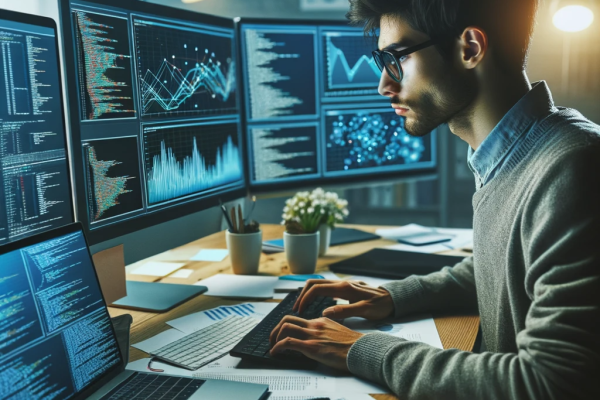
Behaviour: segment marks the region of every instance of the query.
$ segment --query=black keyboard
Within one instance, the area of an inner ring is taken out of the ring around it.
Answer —
[[[330,297],[317,297],[310,306],[301,314],[291,311],[301,291],[295,291],[287,295],[278,305],[275,309],[271,312],[252,330],[230,351],[230,355],[236,357],[253,361],[266,362],[272,364],[276,364],[288,367],[293,366],[304,368],[316,366],[316,362],[295,351],[287,351],[274,357],[270,357],[270,335],[272,331],[283,318],[288,315],[292,315],[307,319],[321,318],[323,310],[331,306],[336,305],[336,301]]]
[[[160,400],[168,399],[179,400],[187,400],[201,387],[205,380],[178,377],[166,376],[155,374],[136,373],[127,380],[123,382],[100,400]]]

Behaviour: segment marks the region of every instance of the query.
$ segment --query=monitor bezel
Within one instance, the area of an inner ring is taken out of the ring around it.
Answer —
[[[70,126],[67,125],[66,112],[65,106],[68,104],[65,100],[63,77],[64,70],[61,61],[61,55],[57,24],[52,18],[35,15],[2,9],[2,13],[0,19],[9,20],[26,24],[39,26],[53,29],[54,33],[54,39],[56,51],[56,55],[58,78],[61,114],[61,118],[63,126],[64,142],[66,162],[66,170],[68,187],[70,210],[70,219],[66,224],[71,224],[76,221],[76,207],[74,203],[74,198],[73,177],[71,169],[72,161],[72,152],[69,143],[69,136]],[[9,240],[5,243],[0,245],[0,251],[5,246],[39,234],[37,233],[14,241]],[[47,230],[52,231],[53,229]]]
[[[81,147],[81,122],[77,88],[76,56],[72,38],[73,26],[71,15],[71,3],[78,3],[74,0],[59,0],[59,12],[64,53],[65,75],[73,78],[66,80],[70,115],[74,185],[77,221],[82,222],[89,241],[92,245],[116,238],[201,211],[218,206],[220,201],[228,202],[248,195],[248,184],[245,173],[242,187],[229,189],[222,192],[183,202],[164,209],[148,211],[144,214],[93,229],[88,217],[83,158]],[[81,4],[94,4],[100,7],[120,9],[130,13],[200,24],[230,29],[234,31],[234,43],[235,39],[235,27],[232,19],[184,10],[176,8],[133,0],[81,0]],[[239,126],[240,150],[242,154],[242,165],[246,164],[242,124],[241,120]],[[239,85],[236,94],[236,102],[239,111],[241,103]],[[233,43],[233,54],[237,54],[237,45]]]
[[[99,288],[101,289],[100,283],[96,268],[94,264],[92,255],[89,248],[89,244],[83,226],[80,222],[70,223],[70,224],[12,242],[0,247],[0,256],[31,246],[50,240],[73,233],[81,232],[86,244],[86,248],[94,273],[95,278]],[[126,369],[125,368],[124,356],[121,351],[114,326],[111,320],[111,331],[119,353],[120,361],[104,373],[80,392],[75,394],[72,398],[74,400],[82,400],[87,398],[96,391],[109,382]],[[102,296],[102,301],[104,305],[106,313],[110,319],[111,318],[103,293]]]
[[[243,56],[242,29],[244,25],[292,25],[316,27],[319,32],[321,28],[334,27],[352,27],[348,21],[323,19],[315,20],[260,18],[245,18],[239,17],[234,19],[237,47],[237,57],[240,67],[238,69],[239,95],[244,106],[240,108],[241,124],[243,132],[245,169],[246,180],[250,193],[259,195],[281,193],[312,188],[316,186],[333,187],[338,187],[349,184],[355,186],[361,183],[365,185],[382,184],[407,179],[416,179],[429,178],[437,174],[439,165],[438,154],[438,140],[439,128],[434,129],[427,137],[433,145],[432,150],[432,160],[433,166],[420,167],[410,170],[390,171],[366,174],[353,174],[346,176],[327,177],[323,175],[315,178],[301,179],[296,179],[285,182],[274,182],[258,184],[254,183],[251,176],[252,171],[250,149],[247,110],[244,102],[246,91],[244,83]],[[383,99],[376,100],[361,97],[361,101],[370,105],[380,102],[382,107],[389,106],[389,100]],[[299,122],[294,120],[292,121],[281,121],[281,124],[286,124]],[[319,113],[318,123],[320,126],[323,115]],[[254,125],[266,124],[257,121]],[[347,104],[339,105],[343,109]],[[319,87],[318,96],[322,95]],[[320,104],[319,108],[322,109],[324,105]],[[310,121],[301,121],[305,124]]]

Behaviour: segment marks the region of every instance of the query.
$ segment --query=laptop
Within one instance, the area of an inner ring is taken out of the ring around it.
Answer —
[[[219,380],[205,380],[162,374],[144,373],[125,370],[126,363],[123,359],[99,284],[87,243],[80,224],[72,224],[0,247],[0,376],[0,399],[106,399],[247,400],[263,400],[269,396],[268,386]]]

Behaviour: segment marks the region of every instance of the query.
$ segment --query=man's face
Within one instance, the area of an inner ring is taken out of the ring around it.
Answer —
[[[379,94],[390,98],[393,107],[397,114],[406,118],[405,125],[406,131],[413,136],[423,136],[429,133],[438,126],[449,121],[472,102],[476,94],[475,78],[470,71],[463,68],[458,52],[452,59],[444,58],[434,45],[411,54],[401,59],[401,65],[404,75],[400,84],[392,79],[384,69],[379,84]],[[380,34],[378,44],[379,49],[403,50],[409,47],[423,43],[430,39],[427,35],[413,29],[400,18],[389,16],[382,16],[380,23]]]

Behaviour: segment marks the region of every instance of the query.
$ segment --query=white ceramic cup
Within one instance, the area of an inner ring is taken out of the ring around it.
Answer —
[[[226,232],[226,240],[233,272],[236,274],[245,275],[253,275],[258,273],[260,257],[262,249],[262,231],[259,230],[258,232],[245,234],[232,233],[228,229]]]
[[[310,274],[314,273],[316,268],[320,242],[320,237],[319,232],[311,234],[289,234],[284,231],[284,247],[287,260],[290,269],[293,274]]]

